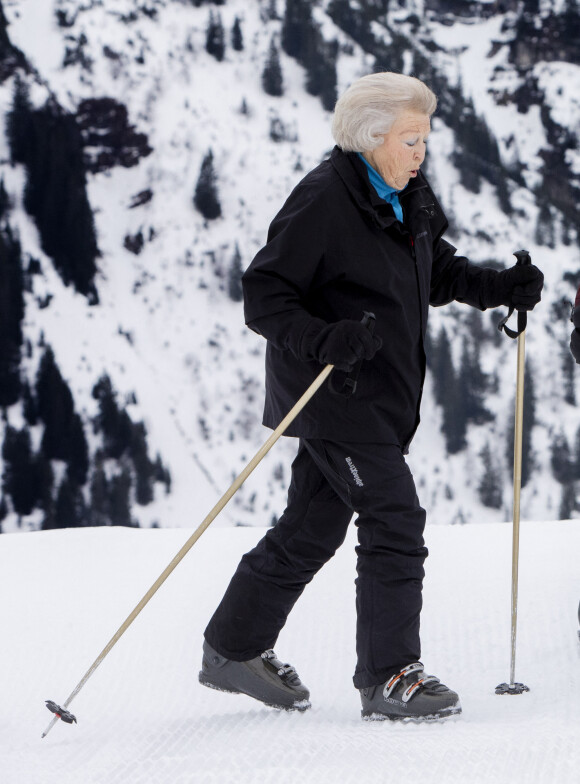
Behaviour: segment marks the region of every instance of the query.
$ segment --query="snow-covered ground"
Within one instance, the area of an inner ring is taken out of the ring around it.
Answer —
[[[427,725],[364,723],[351,678],[354,665],[354,525],[344,546],[306,590],[275,647],[279,657],[294,664],[311,691],[312,709],[304,714],[277,713],[244,696],[227,695],[202,688],[197,681],[203,630],[240,556],[265,533],[261,528],[209,528],[94,673],[70,707],[79,722],[73,726],[57,723],[45,740],[40,738],[51,719],[43,700],[63,703],[116,630],[191,534],[184,529],[138,530],[111,528],[8,534],[0,537],[0,612],[2,683],[0,703],[1,781],[5,784],[203,784],[376,782],[458,784],[572,784],[580,779],[580,647],[578,634],[580,528],[576,522],[521,522],[516,678],[531,688],[520,696],[496,696],[495,685],[509,679],[510,643],[511,524],[427,527],[429,549],[422,629],[425,667],[460,693],[464,713],[456,720]]]

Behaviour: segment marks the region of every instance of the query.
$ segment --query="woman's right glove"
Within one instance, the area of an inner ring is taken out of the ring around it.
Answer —
[[[373,335],[363,323],[359,321],[345,319],[326,326],[312,341],[308,349],[308,354],[323,364],[332,364],[338,369],[349,373],[360,359],[371,360],[382,345],[382,341],[380,337]]]

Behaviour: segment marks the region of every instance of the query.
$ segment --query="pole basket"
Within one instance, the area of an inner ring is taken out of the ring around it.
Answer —
[[[511,683],[513,684],[502,683],[495,688],[495,693],[499,695],[508,694],[513,695],[517,695],[521,694],[530,690],[528,686],[527,686],[522,683]]]
[[[62,721],[68,724],[78,723],[76,717],[70,712],[67,709],[63,708],[51,700],[46,700],[45,703],[48,709],[53,713]]]

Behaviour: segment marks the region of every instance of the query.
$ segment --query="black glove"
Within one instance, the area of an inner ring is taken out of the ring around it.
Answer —
[[[494,307],[505,305],[519,311],[530,311],[540,301],[544,278],[543,273],[534,265],[527,265],[519,264],[498,273],[491,284],[489,294],[486,298],[486,307]]]
[[[338,369],[349,373],[360,359],[370,360],[382,346],[381,338],[372,334],[362,322],[346,319],[335,323],[327,325],[314,339],[308,349],[308,354],[323,364],[332,364]]]

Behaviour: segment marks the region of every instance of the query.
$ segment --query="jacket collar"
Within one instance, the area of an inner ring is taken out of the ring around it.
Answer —
[[[357,205],[363,212],[367,213],[373,224],[382,229],[386,228],[395,223],[396,219],[391,208],[385,205],[385,201],[379,197],[369,179],[367,169],[356,153],[350,152],[344,152],[336,145],[331,153],[330,160]],[[399,192],[399,199],[404,209],[408,210],[410,219],[421,210],[426,210],[430,218],[435,217],[438,213],[433,195],[423,174],[419,172],[418,176],[410,181],[404,190]]]

